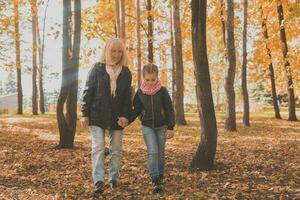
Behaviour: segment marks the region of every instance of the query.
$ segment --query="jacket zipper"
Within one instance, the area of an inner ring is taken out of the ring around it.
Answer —
[[[155,121],[154,115],[153,102],[153,95],[151,95],[151,99],[152,113],[152,126],[154,129],[154,119]]]

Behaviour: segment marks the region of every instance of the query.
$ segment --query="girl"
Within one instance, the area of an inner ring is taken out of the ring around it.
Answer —
[[[167,138],[172,138],[174,134],[173,129],[175,123],[173,105],[170,97],[166,88],[162,86],[158,78],[158,67],[153,64],[148,64],[143,67],[142,75],[143,73],[143,81],[140,88],[136,92],[133,102],[133,111],[129,121],[130,123],[134,121],[137,116],[141,115],[140,119],[142,123],[142,131],[144,140],[147,147],[148,157],[148,167],[153,186],[153,191],[158,192],[162,191],[163,180],[165,163],[164,162],[165,143]]]
[[[85,126],[89,125],[89,129],[91,134],[92,148],[91,156],[92,158],[92,168],[93,180],[95,184],[95,193],[102,193],[104,190],[104,164],[105,142],[105,129],[109,129],[109,135],[110,139],[109,150],[110,155],[109,162],[109,182],[112,189],[116,188],[119,175],[120,164],[122,153],[122,141],[123,127],[127,125],[129,116],[131,111],[131,73],[126,65],[127,65],[127,56],[123,42],[119,38],[115,38],[108,41],[105,46],[100,62],[95,64],[90,71],[86,83],[83,93],[82,114],[81,123]]]

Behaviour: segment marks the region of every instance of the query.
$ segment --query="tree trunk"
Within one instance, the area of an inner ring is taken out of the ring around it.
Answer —
[[[280,119],[281,119],[280,112],[278,104],[277,97],[276,88],[274,71],[272,62],[272,58],[271,51],[269,47],[267,42],[269,38],[267,29],[266,20],[263,15],[263,12],[262,7],[260,7],[262,23],[263,34],[265,42],[265,46],[269,59],[269,74],[271,83],[272,95],[272,100],[275,113],[275,118]]]
[[[38,44],[39,62],[38,74],[39,76],[39,95],[40,93],[39,104],[40,111],[43,115],[45,113],[44,100],[43,80],[43,54],[41,38],[40,36],[39,23],[38,18],[36,22],[37,30],[37,38]],[[44,19],[44,24],[45,22],[45,17]]]
[[[60,138],[58,148],[73,148],[76,128],[77,112],[77,103],[78,81],[79,54],[80,50],[81,24],[81,0],[75,0],[74,4],[75,4],[74,8],[75,12],[74,19],[74,28],[73,49],[72,46],[72,36],[68,34],[71,24],[71,0],[64,0],[63,3],[63,58],[62,85],[57,104],[57,119],[59,128]],[[66,104],[66,117],[63,111],[65,102]]]
[[[227,18],[226,25],[227,35],[227,39],[226,46],[228,63],[229,65],[227,75],[225,79],[225,89],[227,100],[226,116],[225,125],[225,129],[228,131],[236,131],[236,123],[235,102],[235,98],[234,83],[235,75],[236,63],[234,33],[234,7],[233,0],[227,0]]]
[[[224,49],[227,47],[226,46],[226,33],[225,18],[224,12],[225,8],[225,4],[224,0],[220,0],[220,15],[221,19],[222,31],[223,41],[224,45]],[[226,51],[224,50],[224,53],[226,56]]]
[[[154,61],[153,44],[154,39],[153,32],[153,20],[152,7],[151,0],[147,0],[147,8],[148,18],[147,16],[148,22],[148,32],[147,36],[148,42],[148,61],[149,63],[153,63]]]
[[[32,21],[32,35],[33,39],[32,54],[32,113],[33,115],[37,115],[38,113],[38,107],[37,98],[38,100],[37,91],[37,49],[37,9],[36,0],[30,0],[31,9]]]
[[[16,0],[14,0],[14,19],[15,35],[15,39],[16,57],[16,61],[17,79],[17,94],[18,92],[17,99],[18,103],[17,114],[23,114],[23,96],[22,87],[21,70],[20,51],[20,42],[19,23],[19,18],[18,1]]]
[[[138,0],[136,0],[136,5],[137,21],[136,29],[137,33],[137,73],[138,71],[137,75],[138,87],[139,88],[141,84],[141,43],[140,28],[141,24],[140,19],[140,1]]]
[[[167,49],[163,48],[161,50],[161,58],[160,60],[162,64],[161,69],[161,76],[160,81],[161,79],[161,84],[165,86],[167,89],[168,87],[167,71],[166,63],[167,65],[167,59],[166,50]]]
[[[172,6],[170,6],[170,31],[171,47],[171,54],[172,70],[172,98],[174,106],[176,103],[175,95],[176,93],[176,76],[175,78],[176,72],[175,66],[174,51],[174,39],[173,32],[174,34],[173,27],[173,15]]]
[[[244,3],[244,15],[243,34],[243,54],[242,69],[241,80],[243,100],[244,109],[243,116],[243,124],[245,127],[249,127],[250,126],[250,122],[249,103],[249,97],[247,87],[247,25],[248,7],[248,0],[244,0],[243,5]]]
[[[117,37],[121,38],[119,37],[121,37],[121,28],[120,13],[120,4],[119,0],[115,0],[116,17],[116,31],[117,29],[116,33]]]
[[[125,45],[126,41],[126,37],[125,28],[125,2],[124,0],[120,0],[120,9],[121,27],[120,26],[121,30],[121,34],[120,37],[121,37]]]
[[[292,73],[289,61],[288,60],[288,48],[286,39],[285,28],[284,20],[283,9],[281,0],[277,0],[277,7],[279,26],[280,32],[280,36],[283,58],[284,56],[284,64],[287,82],[288,98],[288,102],[289,112],[288,121],[297,121],[295,105],[294,88],[292,77]]]
[[[180,21],[179,0],[173,0],[173,11],[174,33],[175,42],[174,53],[176,72],[176,86],[175,105],[176,123],[180,125],[185,125],[187,124],[185,119],[184,112],[184,76],[183,67],[182,50],[181,29],[180,25]]]
[[[207,54],[206,33],[206,10],[207,4],[206,0],[200,1],[196,0],[192,0],[191,4],[192,10],[192,38],[193,56],[195,69],[196,81],[196,92],[197,96],[198,110],[201,126],[201,140],[198,146],[197,151],[191,163],[191,171],[200,170],[209,170],[213,168],[214,160],[216,151],[217,143],[217,127],[215,114],[212,93]]]

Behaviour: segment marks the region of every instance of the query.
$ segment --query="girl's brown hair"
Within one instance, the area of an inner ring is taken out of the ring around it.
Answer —
[[[158,74],[158,68],[155,64],[151,63],[149,63],[143,66],[143,68],[142,73],[144,77],[146,73],[150,74],[155,73],[157,76]]]

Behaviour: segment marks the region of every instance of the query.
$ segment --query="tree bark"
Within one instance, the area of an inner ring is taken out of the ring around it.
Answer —
[[[244,15],[243,34],[243,55],[242,68],[241,81],[243,100],[244,109],[243,116],[243,124],[245,127],[249,127],[250,125],[250,121],[249,102],[249,98],[247,86],[247,28],[248,4],[248,0],[244,0],[243,4],[244,8]]]
[[[38,113],[38,105],[37,98],[38,100],[37,87],[37,9],[36,0],[30,0],[31,9],[32,25],[32,35],[33,39],[32,48],[32,113],[33,115],[37,115]]]
[[[268,33],[266,22],[266,18],[264,18],[263,13],[262,7],[260,7],[262,24],[263,35],[265,42],[265,46],[269,60],[269,64],[268,64],[270,80],[271,82],[272,100],[275,113],[275,118],[280,119],[281,119],[280,112],[277,99],[277,95],[276,88],[274,70],[272,60],[272,56],[271,51],[269,47],[267,42],[269,38]]]
[[[180,125],[185,125],[187,124],[185,119],[184,112],[184,75],[183,68],[182,49],[182,45],[181,32],[180,21],[179,0],[173,0],[173,9],[174,35],[175,42],[174,53],[175,60],[176,74],[176,84],[175,107],[176,123]]]
[[[120,0],[120,10],[121,26],[121,36],[120,36],[122,39],[125,45],[126,42],[126,38],[125,27],[125,2],[124,0]]]
[[[137,21],[136,29],[137,35],[137,73],[138,71],[137,75],[138,87],[139,88],[141,84],[141,43],[140,28],[141,24],[140,19],[140,1],[138,0],[136,0],[136,5]]]
[[[173,15],[172,6],[170,6],[170,31],[171,47],[171,54],[172,70],[172,98],[174,106],[176,103],[175,95],[176,93],[176,75],[175,77],[176,73],[175,63],[174,54],[174,39],[173,32],[174,34],[173,25]]]
[[[199,1],[197,0],[192,0],[191,4],[192,10],[192,37],[193,57],[195,69],[196,81],[196,92],[197,96],[198,110],[201,126],[201,140],[199,144],[195,155],[191,163],[191,171],[205,170],[209,170],[213,168],[217,144],[217,127],[212,94],[207,54],[206,31],[206,10],[207,4],[206,0]]]
[[[225,88],[227,104],[226,112],[225,129],[228,131],[236,131],[236,123],[235,102],[235,98],[234,83],[235,75],[236,63],[234,33],[234,7],[233,0],[227,0],[227,21],[226,21],[227,39],[226,45],[228,64],[229,64],[226,78],[225,79]]]
[[[80,51],[81,24],[81,0],[74,0],[74,29],[73,46],[72,43],[72,36],[68,33],[71,25],[71,0],[64,0],[63,3],[63,58],[62,85],[57,104],[57,119],[59,128],[60,138],[59,144],[56,148],[73,148],[76,128],[77,112],[77,103],[78,81],[79,53]],[[64,105],[66,102],[66,115],[64,115]]]
[[[19,13],[18,4],[18,0],[14,0],[14,18],[15,36],[15,41],[16,57],[16,61],[17,79],[17,94],[18,92],[17,98],[18,106],[17,110],[17,114],[23,114],[23,94],[22,85],[21,70],[21,66],[20,53],[21,55],[20,48],[20,41],[19,22]]]
[[[222,31],[223,41],[224,45],[224,49],[226,49],[226,33],[225,18],[224,12],[225,8],[225,4],[224,0],[220,0],[219,3],[220,1],[220,15],[221,19]],[[226,57],[226,50],[224,50],[225,53],[224,53]]]
[[[288,100],[288,104],[289,112],[288,121],[297,121],[295,104],[294,89],[294,87],[292,77],[292,73],[290,64],[288,60],[288,48],[286,39],[285,28],[284,20],[283,9],[281,0],[277,0],[277,6],[278,18],[280,33],[280,38],[281,42],[282,52],[284,59],[284,63],[285,71],[287,82]]]
[[[115,0],[116,17],[116,28],[117,32],[116,30],[117,35],[116,33],[117,37],[119,37],[120,39],[121,35],[121,28],[120,13],[120,2],[119,0]]]
[[[153,32],[153,20],[152,7],[151,0],[147,0],[147,10],[148,18],[147,16],[148,24],[148,31],[147,35],[148,43],[148,61],[149,63],[153,63],[154,61],[153,43],[154,39]]]

